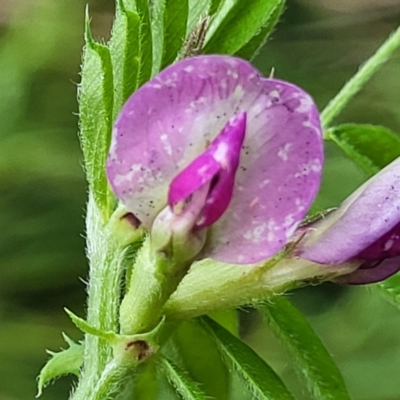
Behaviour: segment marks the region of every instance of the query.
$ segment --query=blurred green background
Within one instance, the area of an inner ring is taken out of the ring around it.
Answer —
[[[78,140],[77,109],[76,95],[83,38],[83,21],[85,2],[81,0],[0,0],[0,374],[0,400],[32,399],[36,393],[36,376],[48,357],[44,349],[58,350],[63,344],[61,331],[78,340],[81,335],[72,326],[62,309],[64,305],[83,316],[87,270],[84,251],[84,217],[86,189]],[[273,66],[277,77],[292,81],[308,90],[322,108],[357,68],[379,45],[400,21],[400,0],[293,0],[288,2],[288,7],[277,30],[254,64],[267,75]],[[354,400],[400,400],[400,313],[365,287],[346,288],[335,285],[324,285],[297,291],[290,297],[304,311],[340,366]],[[339,118],[337,122],[358,122],[382,124],[400,133],[400,55],[399,51]],[[328,144],[323,187],[317,202],[318,207],[334,206],[366,178],[364,174],[336,148]],[[274,338],[260,323],[256,314],[242,313],[242,332],[250,344],[269,360],[296,391],[297,385],[288,361]],[[113,0],[90,1],[94,37],[107,38],[113,15]],[[72,380],[65,378],[46,389],[42,399],[67,399]]]

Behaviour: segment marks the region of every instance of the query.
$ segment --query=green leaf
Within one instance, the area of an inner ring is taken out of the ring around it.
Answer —
[[[259,309],[268,321],[272,329],[285,346],[298,373],[302,375],[305,380],[312,397],[317,400],[349,400],[349,396],[343,379],[339,370],[321,341],[317,336],[308,322],[300,312],[288,300],[281,296],[273,298],[273,303],[259,308]]]
[[[400,309],[400,272],[381,282],[371,286],[381,294],[387,300],[392,304]]]
[[[79,317],[72,312],[66,308],[64,308],[65,311],[71,319],[75,326],[80,330],[85,333],[93,335],[111,343],[116,342],[117,338],[117,334],[111,331],[104,331],[93,326],[88,323],[83,319]]]
[[[293,396],[289,392],[281,380],[267,363],[262,359],[249,347],[239,339],[224,328],[208,317],[204,317],[199,320],[201,325],[218,347],[224,359],[230,364],[232,363],[239,376],[240,376],[252,394],[254,399],[267,400],[293,400]]]
[[[254,0],[250,3],[242,0],[225,0],[221,5],[212,20],[205,40],[204,53],[234,54],[238,52],[247,45],[251,46],[247,50],[243,50],[247,55],[252,49],[257,50],[260,45],[273,28],[276,22],[279,7],[283,7],[282,0]],[[251,45],[249,43],[253,37],[261,35],[256,42]]]
[[[188,18],[186,36],[190,34],[198,23],[199,23],[201,19],[209,15],[210,11],[211,4],[211,0],[189,0],[189,14]]]
[[[152,15],[153,47],[153,74],[157,74],[160,70],[173,63],[178,56],[185,40],[187,28],[189,9],[189,5],[188,0],[155,0],[152,5]]]
[[[184,321],[174,334],[173,341],[181,359],[182,365],[195,380],[200,383],[202,388],[207,395],[219,400],[229,400],[229,388],[230,382],[228,369],[222,360],[214,342],[210,338],[198,324],[191,321]]]
[[[79,88],[79,94],[80,138],[84,156],[86,174],[90,189],[93,193],[97,205],[100,209],[104,218],[108,218],[112,209],[113,198],[108,187],[105,171],[105,163],[111,136],[113,113],[113,98],[114,94],[113,81],[113,73],[110,53],[107,47],[96,42],[92,39],[88,18],[86,22],[85,39],[86,43],[84,51],[82,70],[81,74],[82,78]]]
[[[341,149],[369,175],[373,175],[400,155],[400,137],[390,130],[384,127],[364,124],[344,124],[329,129],[327,133],[329,138],[335,142]]]
[[[157,373],[155,363],[150,361],[141,366],[138,371],[138,374],[134,382],[133,395],[133,399],[146,400],[156,400],[157,398],[158,387],[157,382]]]
[[[227,310],[215,311],[209,314],[210,317],[220,325],[236,336],[238,336],[239,330],[239,320],[238,313],[236,309],[229,309]]]
[[[279,20],[284,10],[285,4],[285,0],[278,0],[265,21],[260,31],[245,45],[235,53],[235,55],[244,59],[251,60],[257,55],[260,50],[265,44]]]
[[[152,32],[149,4],[149,0],[135,0],[136,11],[139,16],[140,21],[139,28],[139,67],[137,83],[137,87],[139,87],[150,79],[152,73],[153,55]]]
[[[153,60],[152,69],[152,76],[156,75],[160,71],[161,63],[163,55],[164,37],[164,18],[165,0],[154,0],[151,4],[152,43]]]
[[[173,63],[179,54],[180,51],[185,40],[187,27],[189,8],[188,0],[166,0],[164,12],[164,38],[163,55],[161,65],[161,69]]]
[[[211,4],[209,12],[209,15],[211,15],[215,14],[223,3],[223,0],[211,0]]]
[[[208,400],[209,398],[200,388],[198,384],[191,379],[188,374],[179,368],[173,363],[165,357],[161,357],[159,365],[161,370],[166,376],[169,381],[175,388],[180,395],[182,399],[187,400]]]
[[[114,97],[114,120],[127,98],[135,91],[138,77],[139,59],[139,15],[124,4],[123,0],[117,1],[116,17],[113,26],[111,38],[109,42],[109,47],[113,65],[115,94]]]
[[[38,393],[36,397],[40,397],[44,388],[51,380],[68,374],[72,374],[79,376],[80,369],[83,364],[83,348],[82,344],[78,344],[71,340],[67,335],[63,334],[63,337],[69,347],[66,349],[56,353],[54,352],[46,351],[52,356],[40,372],[38,379]]]

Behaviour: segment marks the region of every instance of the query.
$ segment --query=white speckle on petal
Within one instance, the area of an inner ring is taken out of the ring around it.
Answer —
[[[229,76],[231,76],[235,79],[237,79],[239,75],[238,75],[237,71],[229,69],[227,72],[228,77]],[[235,66],[237,65],[232,65]]]
[[[308,163],[300,165],[301,171],[294,174],[294,177],[297,178],[309,175],[311,173],[318,173],[321,171],[322,167],[320,159],[314,159]]]
[[[259,186],[260,189],[264,187],[269,183],[270,183],[270,179],[266,179],[262,181]]]
[[[256,115],[260,114],[264,109],[265,105],[266,104],[261,104],[259,101],[252,109],[251,111]]]
[[[113,181],[114,185],[117,187],[130,182],[135,174],[141,170],[142,166],[141,164],[134,164],[131,168],[129,172],[125,174],[120,174],[116,175]]]
[[[290,143],[286,143],[284,146],[279,149],[278,153],[278,157],[284,161],[287,161],[288,159],[288,155],[289,151],[292,146],[292,144]]]
[[[388,251],[389,250],[393,247],[394,241],[395,240],[390,239],[385,243],[384,247],[384,251]]]
[[[191,65],[190,65],[186,67],[185,66],[184,71],[189,73],[193,71],[194,69],[195,68]]]
[[[273,91],[269,92],[269,96],[274,98],[276,99],[280,99],[280,93],[276,90],[271,90]]]
[[[313,101],[308,97],[299,97],[300,105],[297,107],[296,107],[295,111],[299,113],[308,113],[313,107]]]
[[[265,229],[267,229],[267,225],[268,224],[264,223],[248,231],[243,235],[245,239],[252,241],[254,243],[258,243],[262,240]]]
[[[209,170],[209,166],[207,165],[203,165],[200,169],[199,167],[198,174],[199,176],[203,176],[203,178],[205,174],[206,175]]]
[[[220,142],[217,148],[217,149],[213,155],[213,158],[217,161],[223,166],[225,166],[227,165],[226,158],[227,160],[228,147],[226,143]]]
[[[259,197],[256,197],[250,202],[249,207],[252,208],[259,202]]]
[[[303,200],[299,198],[296,198],[295,201],[295,205],[297,206],[297,210],[298,212],[302,212],[303,211],[305,207],[304,208]]]
[[[232,94],[233,99],[239,99],[243,97],[244,91],[242,86],[238,85],[235,89],[233,93]]]
[[[294,222],[295,221],[294,216],[293,214],[288,214],[285,218],[283,224],[285,228],[292,226]]]
[[[172,148],[170,143],[168,139],[168,135],[166,134],[162,134],[160,137],[161,140],[164,146],[164,148],[168,155],[172,155]]]

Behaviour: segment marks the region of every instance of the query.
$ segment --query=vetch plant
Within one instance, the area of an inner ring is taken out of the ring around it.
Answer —
[[[150,233],[148,250],[151,258],[163,257],[153,273],[159,276],[170,274],[165,279],[168,288],[154,282],[154,299],[150,301],[151,294],[139,302],[137,282],[150,288],[152,284],[139,278],[141,269],[149,270],[149,266],[136,263],[131,281],[132,285],[121,305],[121,326],[123,331],[133,332],[152,328],[136,321],[146,308],[144,303],[148,303],[146,315],[154,315],[176,288],[181,278],[180,273],[188,268],[188,261],[207,258],[238,264],[254,263],[272,256],[284,246],[310,206],[319,186],[322,164],[322,134],[317,111],[310,97],[295,86],[276,80],[263,78],[247,63],[242,60],[225,56],[202,56],[181,61],[159,74],[129,98],[116,121],[107,164],[108,177],[114,191],[127,208]]]
[[[381,127],[358,125],[329,126],[331,121],[400,44],[400,30],[390,37],[322,113],[323,132],[318,111],[310,95],[295,85],[279,79],[263,77],[249,62],[264,44],[284,8],[284,0],[254,1],[251,7],[239,0],[230,2],[138,1],[118,0],[111,40],[105,45],[93,41],[87,18],[81,83],[79,88],[80,134],[89,189],[86,223],[87,250],[89,265],[87,316],[83,319],[66,310],[74,323],[86,335],[80,344],[65,338],[70,348],[53,355],[39,375],[39,395],[49,380],[71,372],[79,377],[70,399],[96,399],[167,398],[166,383],[161,380],[166,377],[178,398],[227,400],[233,397],[231,374],[235,374],[255,399],[291,399],[295,398],[275,371],[237,336],[237,314],[225,312],[245,305],[257,307],[290,354],[295,368],[302,374],[312,399],[350,399],[338,367],[301,313],[281,295],[298,287],[325,281],[364,283],[381,280],[398,270],[398,160],[380,172],[331,213],[306,216],[319,190],[323,164],[323,138],[334,141],[371,175],[384,166],[373,147],[364,144],[374,136],[374,145],[391,143],[388,163],[400,155],[399,137]],[[196,350],[189,342],[194,341],[212,362],[191,370],[191,353]],[[369,227],[359,216],[367,216]]]

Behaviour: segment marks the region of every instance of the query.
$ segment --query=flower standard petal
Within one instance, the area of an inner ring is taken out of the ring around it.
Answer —
[[[247,116],[246,135],[243,143],[231,201],[222,201],[222,190],[210,191],[210,210],[217,210],[216,203],[223,209],[229,203],[225,213],[212,225],[208,242],[203,255],[223,261],[237,263],[252,263],[271,256],[283,246],[307,211],[319,187],[323,159],[321,129],[317,111],[311,98],[302,90],[290,84],[275,79],[265,79],[246,61],[227,56],[201,56],[184,60],[166,69],[137,91],[126,103],[116,123],[107,164],[108,177],[113,190],[129,210],[149,229],[157,215],[167,204],[169,186],[173,179],[201,154],[216,137],[231,118],[245,112]],[[215,216],[208,221],[203,221],[203,227],[216,220]]]
[[[321,131],[317,110],[311,98],[299,88],[288,83],[273,79],[262,79],[262,94],[254,101],[247,114],[248,129],[242,151],[240,165],[237,175],[232,201],[223,217],[213,226],[211,232],[212,238],[208,243],[205,254],[220,261],[235,263],[253,263],[271,256],[282,248],[308,210],[319,188],[323,158]]]
[[[202,153],[221,131],[232,116],[247,111],[246,109],[261,92],[260,79],[257,71],[247,62],[227,56],[203,56],[184,60],[166,69],[132,95],[125,104],[115,124],[107,165],[107,172],[110,183],[116,195],[125,205],[146,227],[150,228],[157,214],[166,206],[169,186],[174,177]]]

